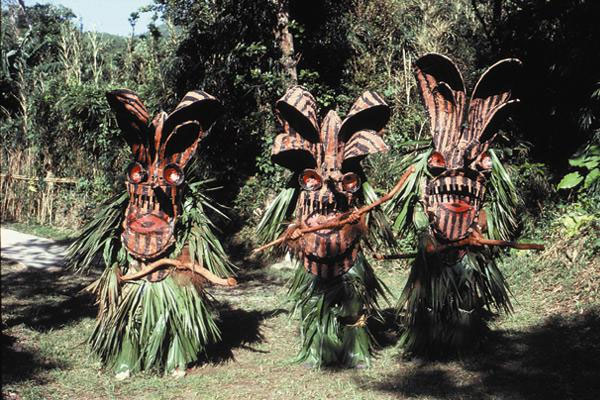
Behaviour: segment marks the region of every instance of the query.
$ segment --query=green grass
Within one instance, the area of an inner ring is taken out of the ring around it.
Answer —
[[[393,317],[391,305],[387,306],[385,324],[373,327],[383,347],[370,369],[346,370],[313,370],[291,362],[299,348],[298,321],[287,314],[284,285],[291,275],[291,270],[270,268],[245,272],[236,288],[208,288],[219,304],[223,339],[222,345],[211,347],[199,364],[191,367],[181,379],[147,373],[137,374],[125,381],[117,381],[89,351],[86,341],[93,328],[95,311],[93,298],[79,291],[94,278],[65,273],[31,272],[2,261],[2,318],[3,394],[5,398],[36,399],[393,399],[401,398],[436,399],[593,399],[600,391],[600,304],[597,284],[600,274],[598,259],[582,245],[581,254],[574,258],[563,254],[560,232],[546,238],[549,249],[543,253],[511,251],[501,264],[514,292],[515,314],[498,319],[488,343],[472,355],[465,355],[462,359],[441,361],[405,360],[396,344],[399,329]],[[406,278],[407,269],[398,265],[374,263],[377,272],[397,297]]]
[[[51,239],[59,241],[69,239],[76,235],[76,230],[67,228],[58,228],[46,225],[42,225],[34,223],[5,222],[4,222],[0,225],[4,228],[45,238]]]

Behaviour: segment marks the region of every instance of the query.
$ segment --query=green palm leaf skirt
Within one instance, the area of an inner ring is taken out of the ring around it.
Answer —
[[[405,330],[401,333],[400,342],[407,354],[429,357],[447,356],[453,354],[462,354],[475,350],[489,331],[488,322],[499,312],[511,312],[512,308],[507,284],[492,255],[489,250],[469,251],[461,257],[455,253],[428,254],[421,248],[412,266],[411,271],[398,303],[398,310],[403,313],[401,318]]]
[[[92,351],[98,355],[106,366],[118,373],[151,370],[170,372],[176,369],[184,370],[188,364],[195,361],[208,344],[216,342],[220,339],[220,331],[215,321],[212,304],[206,292],[192,283],[179,277],[174,273],[158,283],[142,280],[124,283],[118,281],[118,265],[107,268],[98,282],[92,288],[97,297],[99,309],[96,325],[89,340]]]
[[[101,206],[68,250],[68,265],[77,272],[86,273],[93,269],[96,257],[101,252],[104,269],[100,278],[87,288],[94,294],[99,308],[96,324],[89,341],[92,352],[98,355],[105,366],[118,374],[149,370],[168,373],[177,369],[184,370],[188,364],[197,361],[208,345],[217,342],[221,337],[212,300],[203,286],[203,280],[191,273],[171,271],[165,279],[153,282],[143,279],[122,282],[119,277],[132,271],[137,262],[127,253],[120,240],[122,222],[128,198],[127,193],[120,193]],[[205,211],[225,217],[210,201],[205,193],[212,189],[206,187],[207,181],[199,181],[188,184],[181,217],[176,226],[176,243],[165,258],[177,258],[186,247],[189,251],[190,261],[201,264],[211,272],[221,277],[232,276],[235,268],[228,260],[226,253],[216,233],[216,227]]]
[[[359,255],[355,264],[347,273],[333,280],[324,280],[310,274],[298,263],[295,275],[292,279],[288,295],[294,302],[293,311],[300,315],[301,348],[295,360],[317,368],[334,366],[351,368],[369,366],[371,357],[378,345],[370,331],[367,323],[370,318],[381,318],[378,303],[380,297],[385,298],[386,288],[376,276],[372,268],[363,255]]]

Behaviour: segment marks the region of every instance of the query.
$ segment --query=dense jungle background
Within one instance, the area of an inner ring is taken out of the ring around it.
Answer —
[[[344,116],[355,99],[366,89],[381,93],[393,110],[384,137],[391,151],[364,162],[372,184],[382,195],[397,182],[402,157],[429,143],[427,119],[417,93],[411,63],[426,52],[444,53],[456,61],[470,90],[483,70],[501,58],[514,57],[523,60],[524,70],[514,95],[522,100],[519,109],[503,127],[494,147],[521,194],[519,236],[547,244],[542,254],[507,252],[503,267],[517,300],[515,315],[500,323],[504,333],[497,338],[485,361],[470,361],[467,367],[448,364],[392,368],[404,361],[384,354],[381,376],[327,375],[335,384],[316,381],[314,391],[254,393],[252,379],[247,377],[245,389],[222,398],[296,396],[327,398],[339,394],[371,399],[371,390],[383,395],[428,398],[593,398],[599,394],[600,324],[600,34],[600,2],[592,0],[383,0],[363,1],[303,0],[158,0],[130,16],[131,35],[124,37],[82,30],[70,9],[49,5],[24,6],[18,1],[2,1],[0,96],[1,169],[0,208],[3,225],[46,226],[71,234],[93,216],[95,208],[123,188],[124,170],[131,157],[104,96],[107,91],[125,87],[138,93],[152,114],[172,110],[188,90],[201,89],[219,98],[226,109],[198,150],[202,174],[220,188],[210,193],[224,207],[229,218],[218,223],[231,258],[250,282],[264,280],[266,287],[249,287],[252,298],[243,302],[230,298],[229,306],[240,321],[255,322],[255,336],[228,338],[240,349],[257,345],[276,323],[284,324],[293,340],[293,324],[266,309],[280,306],[279,300],[261,300],[261,294],[282,286],[286,276],[279,270],[270,275],[263,269],[276,258],[252,258],[249,251],[258,245],[254,230],[267,204],[290,177],[286,171],[270,162],[271,145],[279,129],[272,110],[275,102],[291,84],[302,84],[317,97],[321,117],[332,108]],[[165,383],[152,377],[116,388],[89,371],[82,378],[102,380],[92,398],[107,396],[130,398],[141,389],[158,398],[171,398],[158,387]],[[35,373],[65,366],[37,358],[39,347],[22,361],[36,365],[12,377],[9,383],[32,382],[25,390],[37,399],[37,386],[60,378],[43,375],[38,382]],[[19,308],[32,318],[24,328],[31,346],[42,346],[48,331],[56,328],[28,303]],[[63,286],[58,276],[47,281],[47,287],[67,295],[73,310],[80,302],[78,277]],[[382,278],[393,275],[392,286],[400,288],[406,272],[402,263],[385,263]],[[3,271],[3,297],[16,294],[30,277],[15,280]],[[68,380],[53,388],[56,397],[65,396],[82,382]],[[137,23],[140,12],[154,15],[146,33]],[[22,317],[9,317],[3,319],[3,329],[23,323]],[[189,398],[191,392],[169,385],[174,397]],[[93,310],[77,311],[90,327]],[[77,336],[77,329],[63,332],[65,342]],[[241,312],[249,304],[259,307],[255,314]],[[212,371],[224,380],[238,380],[224,372]],[[317,373],[301,370],[305,379],[314,380]],[[266,331],[258,332],[259,322],[267,320]],[[506,387],[514,381],[522,382],[512,391]],[[57,306],[65,317],[64,298]],[[558,356],[540,362],[553,351]],[[280,330],[271,340],[282,340]],[[235,328],[237,319],[225,320]],[[81,361],[69,360],[79,369]],[[220,288],[215,296],[226,296]],[[502,370],[497,377],[490,370]]]

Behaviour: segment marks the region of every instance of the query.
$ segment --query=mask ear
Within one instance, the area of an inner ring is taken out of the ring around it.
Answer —
[[[380,96],[374,92],[368,91],[363,93],[353,105],[343,122],[340,129],[339,136],[341,141],[346,142],[358,131],[367,130],[371,130],[377,132],[381,130],[387,123],[390,117],[390,108]]]
[[[150,117],[146,108],[135,93],[127,89],[120,89],[105,93],[106,97],[111,109],[115,112],[118,125],[123,132],[126,141],[130,147],[136,161],[146,165],[150,160],[150,156],[148,152],[149,146],[149,131],[148,126]]]
[[[319,129],[316,112],[316,102],[313,96],[301,86],[294,86],[288,90],[284,96],[276,102],[275,107],[280,118],[288,123],[288,131],[292,134],[297,133],[306,139],[314,143],[319,142]]]
[[[272,153],[271,157],[272,161],[284,167],[293,171],[298,172],[308,168],[316,168],[316,160],[314,154],[317,145],[310,142],[298,134],[283,133],[276,136],[272,149]]]
[[[361,130],[353,135],[349,141],[344,145],[344,164],[352,163],[354,161],[359,161],[368,155],[380,152],[388,152],[388,147],[383,140],[375,131]]]
[[[476,141],[483,143],[492,141],[494,136],[494,130],[497,124],[519,100],[511,100],[511,91],[516,78],[520,73],[522,64],[517,58],[501,60],[486,70],[477,83],[470,101],[468,116],[468,127],[464,138],[467,142]]]
[[[177,107],[166,119],[164,123],[162,137],[166,138],[162,142],[160,149],[160,156],[164,159],[168,159],[170,162],[178,164],[182,169],[187,164],[193,155],[197,147],[199,140],[204,137],[222,111],[222,107],[219,101],[213,97],[201,91],[193,91],[187,93]]]
[[[430,129],[435,149],[442,153],[457,144],[460,139],[462,122],[465,105],[465,92],[463,79],[455,64],[448,58],[439,54],[431,53],[423,56],[415,62],[415,75],[424,105],[428,112],[430,119]]]
[[[202,132],[206,134],[212,126],[215,121],[222,113],[223,108],[220,102],[214,97],[202,91],[189,91],[177,106],[175,110],[169,114],[165,122],[164,134],[167,138],[174,128],[189,121],[198,121]]]

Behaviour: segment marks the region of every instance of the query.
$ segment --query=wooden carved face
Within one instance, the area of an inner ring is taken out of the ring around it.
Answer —
[[[130,254],[143,260],[153,259],[165,252],[174,242],[174,234],[175,223],[180,211],[182,185],[185,180],[183,169],[195,153],[199,140],[203,138],[220,112],[220,103],[213,97],[201,91],[188,92],[173,112],[168,115],[164,112],[158,113],[151,122],[147,110],[136,94],[126,89],[122,89],[107,93],[108,102],[116,114],[118,123],[133,154],[133,161],[126,169],[126,184],[129,195],[129,201],[123,225],[122,242]]]
[[[522,63],[516,59],[505,59],[493,65],[482,75],[475,87],[467,108],[465,90],[462,76],[452,61],[446,57],[438,54],[428,54],[417,60],[415,72],[423,102],[429,114],[434,150],[428,160],[429,171],[433,177],[426,183],[424,198],[427,210],[435,235],[445,241],[456,241],[467,237],[473,230],[477,222],[484,198],[486,182],[492,167],[492,162],[487,150],[496,134],[495,125],[518,100],[511,98],[511,89],[513,81]]]
[[[276,104],[276,109],[285,131],[276,137],[272,152],[273,161],[295,172],[300,190],[296,210],[297,220],[305,227],[317,226],[333,221],[352,208],[362,196],[361,186],[364,175],[360,166],[360,160],[371,153],[387,151],[387,147],[378,133],[389,120],[389,108],[376,93],[365,92],[352,107],[346,119],[342,121],[335,111],[330,111],[319,126],[316,114],[316,103],[312,95],[300,86],[294,86]],[[359,242],[366,228],[362,221],[335,229],[327,229],[305,234],[291,247],[301,258],[307,271],[323,278],[332,278],[347,272],[355,262],[360,250]]]

